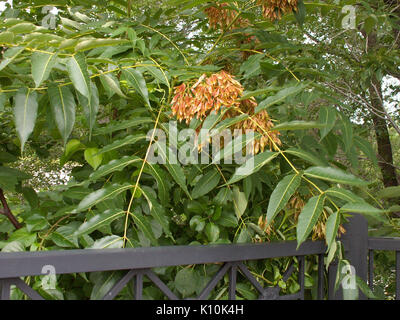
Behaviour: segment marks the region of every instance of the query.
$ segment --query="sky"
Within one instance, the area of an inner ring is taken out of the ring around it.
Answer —
[[[12,0],[7,0],[9,1],[0,1],[0,11],[3,11],[5,8],[5,6],[7,2],[11,4],[12,4]]]

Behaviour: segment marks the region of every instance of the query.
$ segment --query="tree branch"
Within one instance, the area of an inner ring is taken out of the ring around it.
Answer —
[[[5,197],[2,189],[0,187],[0,202],[2,203],[3,209],[4,210],[0,210],[0,213],[6,216],[14,226],[17,230],[18,229],[22,228],[21,224],[17,221],[16,217],[12,214],[11,210],[8,205],[7,201]]]

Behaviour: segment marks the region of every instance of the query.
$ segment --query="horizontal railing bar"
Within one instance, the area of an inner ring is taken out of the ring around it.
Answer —
[[[291,256],[314,255],[324,253],[326,248],[323,241],[306,241],[296,250],[297,245],[296,241],[281,242],[246,244],[231,244],[188,246],[174,246],[139,248],[117,249],[88,249],[66,250],[31,252],[18,252],[0,253],[0,279],[27,276],[42,275],[42,266],[49,265],[54,267],[57,274],[68,274],[72,273],[139,269],[172,266],[199,264],[253,260]]]
[[[377,238],[371,237],[369,238],[368,239],[368,249],[373,250],[382,250],[393,251],[400,250],[400,238],[383,238],[385,237]]]

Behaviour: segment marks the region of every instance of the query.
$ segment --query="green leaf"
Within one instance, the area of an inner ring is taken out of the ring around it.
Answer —
[[[25,251],[25,248],[23,243],[19,241],[12,241],[8,243],[2,248],[1,252],[20,252]]]
[[[295,120],[293,121],[281,123],[271,128],[271,131],[277,131],[296,130],[303,130],[317,128],[322,128],[326,125],[313,121],[309,121]]]
[[[22,190],[24,197],[29,203],[29,204],[32,209],[38,207],[39,203],[39,200],[37,195],[34,189],[30,187],[23,187]]]
[[[34,80],[37,89],[42,83],[42,82],[47,80],[49,76],[51,71],[57,60],[57,54],[51,54],[39,52],[33,52],[31,59],[31,68],[32,76]]]
[[[25,33],[29,33],[35,30],[36,28],[36,27],[33,23],[27,22],[21,22],[9,28],[8,31],[12,32],[16,34]]]
[[[99,149],[97,148],[89,148],[85,150],[84,155],[85,160],[92,166],[95,171],[98,167],[99,167],[102,162],[103,157],[102,154],[99,154]]]
[[[226,108],[222,110],[221,110],[217,113],[214,111],[210,112],[210,113],[206,118],[203,123],[201,127],[201,129],[205,129],[210,130],[214,128],[221,120],[225,114],[228,109]]]
[[[24,51],[24,47],[14,47],[9,49],[4,53],[3,58],[3,59],[0,63],[0,71],[2,70],[12,62],[16,59],[19,54]]]
[[[85,56],[81,53],[77,53],[68,59],[67,66],[68,73],[71,80],[74,86],[78,92],[82,95],[87,98],[89,106],[91,103],[92,96],[91,91],[91,83],[85,59]]]
[[[195,230],[197,232],[202,232],[205,226],[205,222],[203,218],[201,216],[197,215],[196,215],[192,217],[189,223],[191,229]]]
[[[227,204],[227,202],[232,200],[232,194],[231,190],[227,187],[223,187],[225,188],[220,188],[220,189],[218,193],[214,199],[215,203],[219,205],[223,205],[223,206]]]
[[[0,188],[4,189],[5,190],[15,192],[15,187],[20,180],[24,180],[32,178],[33,177],[29,175],[16,169],[5,167],[0,166]]]
[[[59,51],[60,50],[72,49],[79,43],[80,39],[73,38],[71,39],[66,39],[60,43],[59,47]]]
[[[342,113],[340,116],[341,118],[340,127],[342,134],[343,141],[345,146],[345,152],[347,153],[351,151],[351,147],[353,146],[353,129],[351,121],[344,115]]]
[[[220,219],[218,219],[217,223],[222,226],[225,227],[231,228],[232,227],[237,227],[238,225],[238,220],[235,214],[226,212],[223,212],[221,215]]]
[[[329,267],[335,256],[335,254],[337,250],[338,246],[336,241],[333,241],[327,251],[327,255],[326,260],[325,267],[328,272],[329,268]]]
[[[332,243],[335,241],[337,234],[340,222],[340,215],[338,211],[333,214],[330,215],[326,222],[326,241],[328,248],[328,252],[331,247]]]
[[[69,237],[62,233],[60,233],[56,231],[55,231],[51,233],[50,239],[58,246],[64,248],[78,248],[76,241],[74,241]]]
[[[128,38],[130,39],[132,46],[133,49],[135,49],[136,45],[137,37],[137,33],[131,28],[130,27],[127,31]]]
[[[94,216],[82,224],[79,228],[75,233],[74,236],[79,237],[83,235],[84,234],[89,234],[96,230],[97,230],[103,226],[107,226],[109,225],[115,220],[125,215],[125,211],[123,211],[119,209],[111,209],[99,214],[98,214]]]
[[[0,182],[0,188],[5,189],[3,190],[14,192],[16,191],[15,188],[18,182],[16,178],[11,176],[2,177],[0,176],[1,177]]]
[[[3,150],[0,154],[0,163],[9,163],[17,161],[17,157],[14,155],[7,152]]]
[[[60,160],[60,164],[63,165],[78,151],[83,150],[86,148],[79,140],[75,139],[71,139],[66,145],[65,147],[65,151],[63,155]]]
[[[116,140],[110,144],[102,148],[99,152],[99,154],[101,154],[127,146],[135,143],[139,141],[147,139],[145,134],[137,134],[135,135],[130,135],[120,140]]]
[[[297,9],[298,10],[294,11],[294,15],[297,21],[302,28],[302,26],[305,20],[306,14],[306,8],[304,4],[303,0],[299,0],[297,5]]]
[[[364,153],[373,163],[376,167],[378,164],[377,157],[372,145],[370,142],[358,136],[354,136],[353,141],[356,147]]]
[[[149,106],[151,106],[150,103],[149,98],[148,91],[145,80],[143,76],[138,70],[131,68],[127,69],[124,69],[122,72],[125,77],[127,80],[142,97],[145,103]]]
[[[213,157],[212,162],[213,164],[217,163],[226,156],[225,153],[229,156],[230,156],[232,160],[235,158],[235,153],[240,151],[245,148],[248,144],[250,144],[255,140],[260,138],[262,136],[257,132],[255,132],[254,135],[250,135],[244,134],[243,135],[234,137],[225,147],[217,152]]]
[[[275,92],[277,91],[276,87],[265,87],[267,88],[263,88],[252,91],[244,91],[242,96],[240,100],[244,100],[249,99],[249,98],[258,96],[271,92]]]
[[[0,188],[10,191],[15,192],[15,186],[18,182],[18,181],[30,179],[32,178],[32,176],[25,173],[16,169],[5,167],[1,167],[0,165]]]
[[[117,271],[110,272],[101,272],[91,275],[90,280],[94,285],[90,296],[90,300],[99,300],[103,299],[106,295],[118,282],[122,277],[121,272]],[[95,249],[106,248],[121,248],[123,243],[122,238],[115,236],[109,236],[102,239],[96,241],[93,248]],[[120,240],[115,239],[120,238]],[[116,246],[117,244],[121,246]],[[111,245],[108,244],[111,243]]]
[[[352,185],[361,186],[368,185],[369,183],[351,174],[335,168],[329,167],[309,167],[304,173],[304,175],[314,178],[329,181],[336,183]]]
[[[276,152],[266,151],[265,152],[258,154],[251,159],[247,160],[245,164],[236,169],[234,174],[233,175],[227,183],[227,185],[232,184],[254,173],[259,171],[262,167],[271,161],[280,154]]]
[[[320,129],[320,136],[321,140],[332,130],[335,125],[336,119],[336,110],[332,107],[331,107],[324,106],[320,108],[318,121],[319,123],[324,125],[325,126]]]
[[[79,187],[73,187],[66,190],[62,192],[63,197],[65,197],[76,200],[81,200],[86,196],[92,192],[92,190],[86,187],[81,187],[77,186]]]
[[[251,242],[251,235],[248,228],[244,227],[240,232],[237,238],[236,242],[239,243],[247,243]]]
[[[364,29],[367,34],[370,34],[373,30],[378,21],[378,20],[375,15],[371,14],[371,15],[367,17],[364,21]]]
[[[169,227],[169,220],[165,213],[165,208],[160,205],[152,194],[152,189],[148,187],[144,186],[143,185],[140,189],[143,195],[147,201],[150,209],[150,213],[154,218],[162,227],[166,235],[170,236],[171,237],[172,236]]]
[[[342,188],[332,187],[325,191],[326,194],[343,200],[347,202],[364,202],[364,199],[356,195],[352,192],[349,190],[344,189]]]
[[[179,163],[171,163],[169,156],[165,153],[169,151],[167,151],[160,145],[159,141],[154,141],[154,146],[156,146],[159,154],[162,157],[163,163],[173,178],[174,180],[182,189],[188,196],[191,200],[192,199],[186,185],[186,177],[184,171]]]
[[[207,223],[206,227],[205,228],[205,233],[207,237],[210,242],[215,242],[219,239],[220,231],[218,226],[213,223]]]
[[[240,191],[238,187],[233,187],[233,203],[235,212],[238,219],[242,216],[245,211],[247,207],[248,202],[244,193]]]
[[[82,26],[83,27],[80,23],[75,21],[61,16],[60,19],[63,26],[64,28],[65,26],[70,27],[78,30],[82,30]]]
[[[221,133],[226,129],[231,127],[235,124],[245,120],[249,118],[249,115],[247,114],[243,114],[232,118],[229,118],[225,119],[216,125],[214,129],[211,131],[210,136],[212,137]]]
[[[364,202],[364,200],[360,197],[356,195],[350,191],[342,188],[333,187],[331,188],[326,190],[325,193],[327,194],[346,201],[347,202]]]
[[[282,210],[300,185],[301,181],[301,174],[294,174],[284,177],[278,184],[272,193],[270,197],[267,212],[267,219],[269,225],[272,222],[278,212]]]
[[[48,222],[45,217],[42,216],[37,214],[35,214],[31,216],[25,221],[26,224],[26,228],[28,232],[38,231],[42,230],[48,226]]]
[[[93,181],[117,171],[121,171],[122,170],[127,166],[137,162],[142,164],[142,159],[138,158],[140,157],[132,156],[130,157],[128,156],[121,157],[123,158],[113,160],[106,164],[100,167],[94,172],[90,175],[89,179]]]
[[[273,105],[280,103],[284,101],[289,97],[297,95],[299,93],[304,90],[307,86],[307,84],[296,84],[296,85],[286,88],[280,91],[275,95],[267,98],[261,102],[260,102],[255,111],[255,113],[257,113]]]
[[[59,87],[61,86],[50,85],[48,91],[50,103],[52,114],[58,129],[64,142],[65,146],[71,133],[73,129],[75,121],[75,115],[76,105],[74,97],[70,90],[67,86]]]
[[[218,171],[214,169],[213,169],[204,174],[196,184],[192,192],[192,198],[195,199],[199,198],[204,195],[208,193],[215,188],[218,184],[220,180],[220,175]]]
[[[275,70],[271,70],[269,67],[271,66],[268,61],[262,60],[265,58],[265,54],[256,54],[250,56],[247,60],[241,63],[239,71],[243,76],[243,80],[251,79],[258,76],[263,73],[265,80],[277,75],[282,69],[282,65],[278,65],[271,67]]]
[[[159,197],[161,202],[164,206],[168,205],[170,198],[169,189],[170,191],[170,186],[169,182],[167,178],[167,173],[161,169],[158,165],[147,162],[145,165],[143,172],[149,174],[154,177],[157,182],[158,194]]]
[[[339,210],[343,212],[356,213],[364,214],[372,216],[377,217],[386,212],[388,210],[378,209],[365,202],[361,203],[348,203],[341,207]]]
[[[96,122],[96,118],[99,108],[99,94],[97,88],[95,84],[91,82],[90,84],[91,88],[91,98],[89,99],[82,95],[78,92],[78,95],[77,95],[79,103],[82,106],[89,129],[89,138],[91,138],[92,131],[94,127]]]
[[[8,44],[13,43],[14,37],[14,33],[7,31],[5,31],[0,33],[0,43]]]
[[[131,216],[137,226],[138,231],[144,235],[150,242],[153,246],[157,246],[158,244],[157,240],[154,235],[153,230],[147,216],[142,215],[140,212],[134,211],[133,211]]]
[[[112,133],[116,131],[122,130],[141,125],[154,122],[154,120],[149,117],[137,117],[131,120],[126,120],[117,122],[113,122],[109,124],[105,127],[99,128],[96,129],[94,134],[96,135],[101,134],[107,134]]]
[[[0,93],[0,112],[4,112],[5,105],[8,100],[8,98],[6,94],[1,92]]]
[[[325,199],[325,194],[320,194],[322,195],[312,197],[307,203],[302,210],[298,218],[298,222],[296,231],[297,233],[297,239],[298,247],[307,239],[322,212]]]
[[[8,240],[9,241],[21,241],[19,242],[23,243],[24,247],[28,247],[32,245],[35,241],[37,236],[36,237],[36,233],[32,233],[28,232],[26,228],[24,227],[13,232],[10,236]]]
[[[110,186],[97,190],[91,193],[82,200],[79,204],[75,211],[78,212],[84,211],[107,199],[111,199],[115,197],[119,194],[125,191],[134,187],[127,183],[122,185],[114,184]]]
[[[177,272],[174,282],[175,288],[181,293],[183,297],[187,297],[191,295],[196,291],[198,278],[197,280],[197,278],[194,270],[190,268],[183,268]]]
[[[383,189],[378,192],[377,197],[386,199],[387,198],[399,198],[400,196],[400,186],[395,186],[391,187],[388,187]]]
[[[96,240],[90,248],[91,249],[105,249],[118,248],[122,248],[123,246],[123,238],[119,236],[115,235],[110,235],[112,236],[107,236],[100,239]]]
[[[89,39],[91,40],[86,40],[79,42],[79,43],[75,48],[76,52],[89,50],[92,49],[100,47],[111,46],[116,46],[122,44],[130,43],[130,41],[125,39]]]
[[[114,76],[107,74],[103,74],[100,76],[100,80],[104,87],[106,89],[111,90],[109,91],[113,93],[108,97],[110,97],[115,93],[121,97],[127,99],[127,96],[121,91],[120,86],[118,81]]]
[[[0,166],[0,180],[7,177],[12,177],[16,179],[17,180],[25,180],[30,179],[33,177],[31,175],[21,171],[17,169],[6,167]]]
[[[19,137],[21,144],[21,152],[23,152],[25,143],[33,131],[35,124],[37,116],[38,107],[37,96],[37,92],[24,88],[20,88],[15,97],[14,115],[14,119],[17,133]]]
[[[327,164],[325,160],[320,157],[317,157],[310,153],[301,149],[295,148],[290,148],[284,151],[284,153],[287,153],[293,155],[306,161],[314,165],[319,166],[326,166]]]
[[[366,283],[363,279],[358,276],[356,276],[356,283],[358,287],[364,294],[368,299],[373,299],[386,300],[387,298],[385,294],[383,292],[382,295],[380,295],[378,293],[374,293]]]
[[[142,66],[144,67],[140,67],[140,70],[146,71],[150,73],[158,83],[166,85],[168,88],[170,85],[168,79],[160,69],[156,67],[152,66]],[[154,62],[146,62],[145,63],[151,64]]]

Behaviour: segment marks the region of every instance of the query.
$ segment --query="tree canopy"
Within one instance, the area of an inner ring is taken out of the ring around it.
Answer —
[[[29,251],[81,248],[122,248],[165,245],[235,243],[296,240],[299,246],[308,238],[325,240],[329,251],[328,258],[341,257],[340,244],[335,238],[346,232],[342,225],[353,212],[365,214],[378,235],[399,235],[399,145],[400,11],[397,1],[383,0],[376,1],[230,0],[219,1],[43,0],[15,1],[0,13],[0,199],[2,203],[0,222],[0,246],[3,251]],[[101,272],[88,278],[81,274],[78,281],[86,290],[77,290],[71,276],[61,276],[55,289],[40,292],[50,298],[95,298],[121,277],[117,272],[111,277]],[[166,268],[159,273],[171,282],[176,292],[189,297],[216,271],[213,265],[206,270]],[[278,268],[287,265],[284,260],[251,265],[261,282],[278,284],[290,293],[299,289],[296,281],[283,282]],[[238,135],[217,154],[212,154],[211,142],[214,135],[248,129],[254,136]],[[240,163],[224,162],[225,150],[233,150],[240,159],[248,148],[252,155]],[[312,288],[317,273],[312,262],[307,272],[307,287]],[[184,152],[186,163],[172,159],[176,150]],[[243,285],[239,291],[243,298],[252,298],[252,293]],[[215,290],[214,297],[221,297],[226,293],[222,287]],[[156,298],[158,293],[147,287],[146,296]],[[196,140],[184,132],[198,133]],[[161,162],[151,161],[151,155]]]

